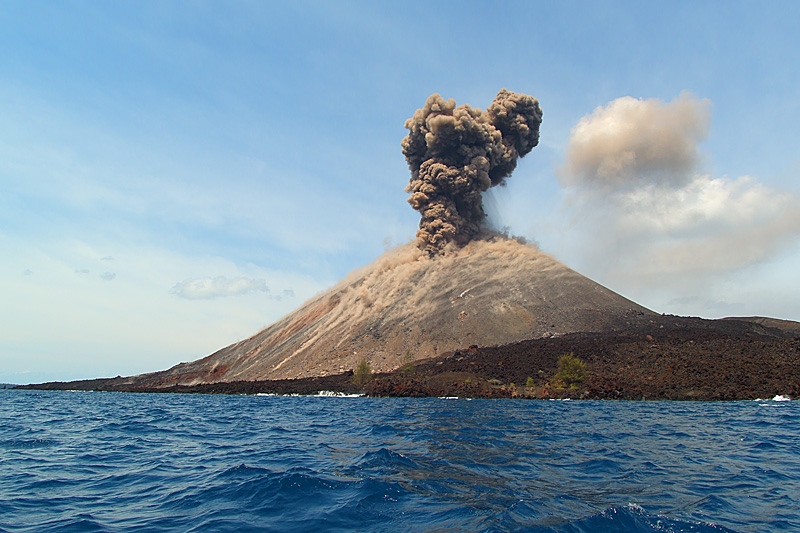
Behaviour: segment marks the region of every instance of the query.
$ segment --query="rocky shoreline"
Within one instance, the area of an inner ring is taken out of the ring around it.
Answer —
[[[322,391],[383,397],[433,397],[650,400],[750,400],[780,395],[800,399],[800,333],[796,323],[767,323],[754,320],[706,320],[688,317],[662,316],[629,330],[603,333],[577,333],[492,347],[474,346],[432,358],[410,362],[393,372],[373,374],[365,385],[355,385],[352,371],[330,376],[284,380],[224,382],[154,388],[125,386],[123,378],[100,379],[27,385],[19,388],[45,390],[84,390],[162,393],[266,394],[315,394]],[[586,376],[582,383],[566,388],[556,378],[558,358],[568,352],[586,363]]]

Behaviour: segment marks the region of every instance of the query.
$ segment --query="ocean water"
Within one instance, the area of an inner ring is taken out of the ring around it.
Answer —
[[[681,403],[677,402],[608,402],[187,395],[0,390],[0,532],[111,531],[347,531],[720,532],[800,531],[800,402]]]

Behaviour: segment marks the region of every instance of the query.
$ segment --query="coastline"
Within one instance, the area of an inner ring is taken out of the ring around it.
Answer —
[[[431,358],[411,362],[391,372],[373,374],[365,385],[355,385],[352,371],[329,376],[263,381],[237,381],[154,387],[131,386],[122,378],[97,379],[24,385],[17,388],[41,390],[88,390],[151,393],[162,393],[315,395],[322,391],[345,394],[362,394],[374,397],[437,397],[622,400],[753,400],[782,396],[794,399],[800,398],[800,336],[796,331],[764,326],[748,320],[706,320],[688,317],[664,316],[627,331],[572,334],[491,347],[474,346]],[[559,356],[570,352],[586,363],[586,376],[582,384],[569,388],[560,386],[556,377]]]

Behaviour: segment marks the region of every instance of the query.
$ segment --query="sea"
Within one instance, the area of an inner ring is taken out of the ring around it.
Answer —
[[[743,402],[640,402],[366,398],[323,395],[315,397],[113,393],[101,392],[0,390],[0,532],[280,532],[284,531],[375,532],[755,532],[800,531],[800,402],[780,398]]]

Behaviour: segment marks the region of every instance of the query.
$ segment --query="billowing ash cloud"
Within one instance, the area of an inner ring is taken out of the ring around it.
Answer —
[[[417,233],[418,247],[432,256],[442,253],[449,242],[464,245],[477,235],[485,218],[481,196],[489,187],[503,183],[516,167],[517,159],[529,153],[538,143],[542,113],[537,100],[531,96],[515,93],[502,89],[486,111],[466,105],[456,106],[455,99],[446,100],[437,94],[430,95],[422,109],[404,123],[410,134],[402,140],[402,150],[411,171],[411,179],[405,191],[412,193],[407,202],[421,213],[420,229]]]
[[[561,182],[569,186],[592,186],[606,189],[648,183],[674,185],[681,185],[696,167],[699,160],[697,145],[707,137],[710,121],[710,100],[700,100],[688,93],[682,93],[679,98],[667,103],[655,98],[643,100],[630,97],[619,98],[583,117],[572,130],[566,153],[566,163],[561,173]]]

